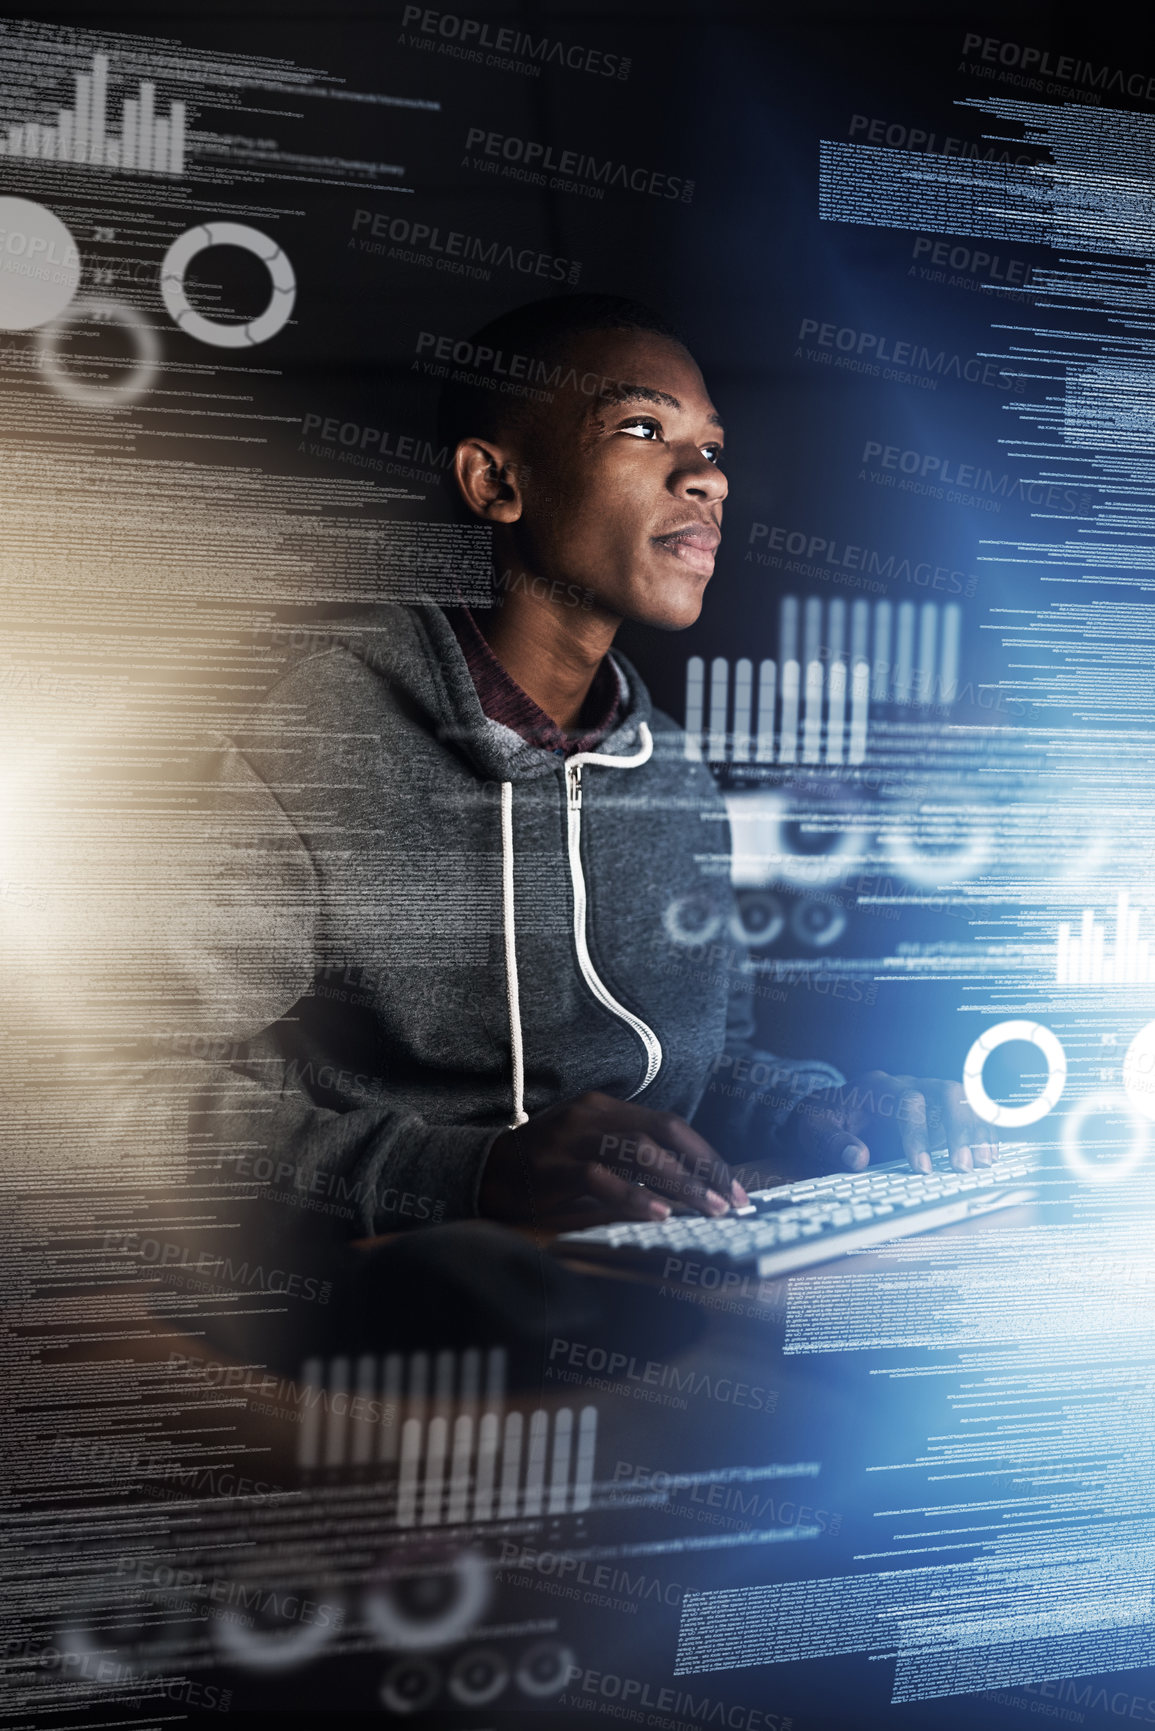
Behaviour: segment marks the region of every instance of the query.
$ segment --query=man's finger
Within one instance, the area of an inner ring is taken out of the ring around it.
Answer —
[[[797,1128],[797,1145],[808,1161],[818,1163],[823,1170],[847,1166],[857,1171],[869,1161],[868,1145],[849,1130],[845,1123],[845,1113],[838,1107],[817,1103],[809,1105],[803,1100],[795,1110],[795,1121]],[[847,1150],[854,1150],[856,1155],[866,1153],[860,1167],[843,1158]]]
[[[676,1115],[627,1103],[615,1103],[615,1124],[622,1123],[640,1143],[643,1139],[673,1153],[677,1158],[683,1171],[704,1190],[708,1188],[722,1197],[725,1202],[743,1206],[748,1199],[740,1185],[736,1188],[727,1165],[707,1141]]]
[[[970,1142],[961,1142],[956,1134],[949,1141],[949,1156],[952,1167],[958,1171],[968,1171],[973,1169],[975,1162],[974,1151]]]
[[[948,1150],[951,1164],[957,1171],[971,1170],[975,1164],[974,1147],[980,1128],[978,1121],[967,1101],[961,1084],[928,1080],[918,1083],[928,1103],[937,1141],[937,1123],[941,1123],[943,1140]]]
[[[964,1099],[956,1101],[948,1097],[946,1106],[942,1113],[947,1147],[951,1164],[956,1171],[971,1171],[975,1164],[975,1125],[973,1116]]]
[[[848,1138],[839,1133],[839,1138],[844,1142],[838,1162],[845,1168],[852,1171],[861,1171],[868,1166],[870,1159],[870,1151],[866,1144],[858,1138]]]
[[[676,1154],[645,1137],[639,1137],[631,1166],[625,1168],[626,1173],[637,1177],[650,1189],[672,1202],[711,1216],[718,1216],[728,1211],[730,1204],[726,1197],[686,1171],[684,1161]],[[624,1168],[619,1164],[614,1170],[621,1174]]]
[[[612,1171],[600,1161],[584,1168],[581,1180],[596,1198],[619,1209],[616,1217],[640,1220],[665,1220],[671,1212],[669,1203],[649,1190]]]
[[[898,1104],[899,1133],[903,1152],[913,1171],[930,1174],[932,1168],[930,1157],[926,1099],[918,1088],[908,1088],[903,1091]]]

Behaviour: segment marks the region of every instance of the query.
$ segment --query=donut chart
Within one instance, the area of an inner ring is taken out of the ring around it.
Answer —
[[[178,327],[195,340],[214,347],[239,349],[260,345],[275,336],[290,319],[296,299],[296,278],[287,255],[269,236],[251,226],[228,221],[214,221],[189,228],[168,249],[161,267],[161,292],[167,311]],[[230,324],[209,318],[193,309],[185,290],[185,276],[189,265],[199,254],[218,246],[235,246],[252,254],[266,266],[271,282],[271,297],[265,310],[254,320]]]

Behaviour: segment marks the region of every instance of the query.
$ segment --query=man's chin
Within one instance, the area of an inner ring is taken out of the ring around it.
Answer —
[[[647,596],[632,617],[639,623],[670,632],[685,630],[696,623],[701,613],[709,577],[702,577],[692,585],[680,585],[678,594],[662,593]]]
[[[710,577],[681,570],[671,573],[667,566],[656,574],[651,570],[636,572],[603,589],[591,584],[587,591],[596,606],[631,623],[671,632],[685,630],[695,623],[701,614],[705,593]]]

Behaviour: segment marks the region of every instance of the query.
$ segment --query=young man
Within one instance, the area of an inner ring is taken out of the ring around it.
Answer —
[[[448,391],[443,414],[463,509],[492,528],[498,605],[486,612],[427,605],[383,608],[290,667],[216,763],[218,807],[241,845],[251,910],[243,941],[226,921],[220,973],[245,961],[246,1000],[217,1004],[235,1048],[201,1097],[197,1123],[216,1154],[293,1204],[344,1215],[350,1236],[475,1214],[551,1227],[609,1218],[662,1218],[674,1204],[717,1215],[746,1199],[724,1156],[693,1123],[720,1056],[748,1049],[752,1028],[736,945],[699,972],[687,971],[670,911],[687,897],[727,918],[731,905],[725,811],[705,767],[687,761],[680,728],[653,708],[637,672],[610,648],[623,619],[674,632],[695,622],[713,569],[726,493],[721,422],[692,356],[649,310],[613,297],[575,296],[523,308],[477,333],[476,345],[523,358],[518,369],[540,386],[519,397],[473,385]],[[947,1144],[958,1167],[991,1160],[994,1145],[954,1084],[873,1075],[848,1090],[827,1066],[779,1060],[772,1098],[756,1103],[742,1151],[759,1163],[862,1168],[877,1149],[928,1170],[930,1148]]]

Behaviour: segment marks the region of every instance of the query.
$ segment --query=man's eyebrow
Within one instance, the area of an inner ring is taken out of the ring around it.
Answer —
[[[669,393],[639,384],[613,383],[607,381],[595,400],[597,406],[612,407],[635,401],[644,401],[680,412],[683,406],[680,400]],[[707,418],[708,424],[722,428],[722,421],[715,411],[711,410]]]

